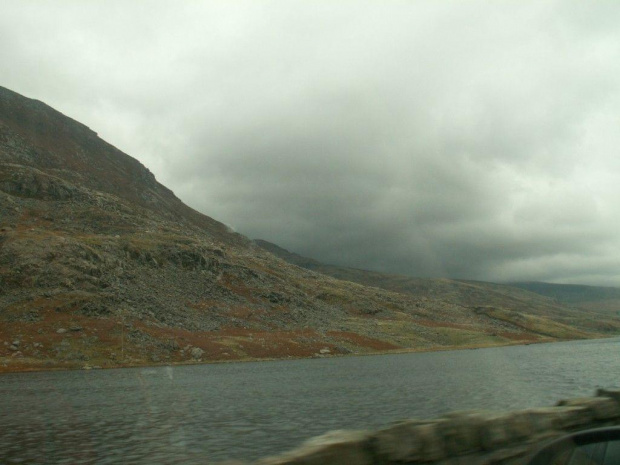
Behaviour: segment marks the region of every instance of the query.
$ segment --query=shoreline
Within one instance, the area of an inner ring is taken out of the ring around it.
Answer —
[[[122,363],[111,366],[101,366],[71,362],[56,362],[49,360],[44,361],[28,359],[27,364],[23,363],[16,367],[11,367],[12,358],[6,357],[0,358],[0,376],[6,374],[57,371],[73,371],[80,370],[84,371],[135,368],[188,366],[229,363],[248,363],[257,362],[303,360],[389,355],[394,355],[414,353],[425,353],[483,349],[564,342],[608,339],[620,336],[620,333],[609,336],[571,339],[552,339],[533,341],[518,341],[493,344],[437,347],[429,348],[406,348],[358,353],[321,355],[308,357],[304,356],[270,357],[256,358],[250,357],[231,360],[208,360],[160,363],[148,362]],[[24,358],[18,360],[25,361]]]

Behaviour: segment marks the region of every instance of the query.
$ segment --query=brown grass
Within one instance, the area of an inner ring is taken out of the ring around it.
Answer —
[[[392,343],[375,339],[351,332],[339,331],[328,331],[326,334],[332,337],[355,345],[362,348],[366,348],[381,351],[398,349],[402,348]]]

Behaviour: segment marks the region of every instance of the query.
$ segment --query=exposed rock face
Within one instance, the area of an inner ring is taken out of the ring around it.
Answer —
[[[534,332],[500,308],[478,310],[488,304],[483,301],[472,307],[426,295],[413,296],[342,281],[285,263],[224,225],[185,206],[140,163],[98,138],[95,132],[43,104],[0,87],[0,341],[21,340],[19,350],[24,356],[19,367],[60,366],[110,366],[154,361],[231,360],[248,357],[287,357],[338,354],[410,348],[437,348],[471,344],[545,340],[561,337],[590,337],[601,333],[541,318]],[[0,345],[0,369],[14,369],[10,345]],[[198,357],[179,348],[188,346],[204,351]]]

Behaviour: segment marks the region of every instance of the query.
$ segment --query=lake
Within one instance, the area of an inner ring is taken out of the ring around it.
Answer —
[[[44,372],[0,375],[0,463],[57,464],[201,464],[228,459],[253,459],[290,449],[306,439],[334,429],[371,429],[407,418],[430,418],[449,411],[468,409],[506,410],[552,405],[561,398],[592,395],[597,387],[620,388],[620,338],[471,350],[371,356],[147,368],[59,372]]]

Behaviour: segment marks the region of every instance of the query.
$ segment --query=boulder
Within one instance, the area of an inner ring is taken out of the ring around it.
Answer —
[[[389,427],[380,430],[374,433],[370,438],[370,444],[376,456],[383,462],[389,463],[394,462],[410,462],[418,460],[421,458],[424,446],[422,437],[416,434],[416,427],[425,423],[420,421],[413,420],[409,421],[403,421]]]
[[[507,426],[502,417],[490,417],[485,420],[481,426],[480,435],[482,448],[485,450],[493,450],[503,446],[510,442],[510,437]]]
[[[605,397],[613,399],[616,403],[620,405],[620,390],[614,390],[598,389],[597,392],[597,397]]]
[[[309,440],[296,449],[282,455],[259,460],[257,465],[371,465],[375,463],[369,449],[367,433],[359,431],[351,431],[337,430]]]
[[[193,347],[190,352],[191,357],[196,360],[201,358],[204,353],[204,350],[200,348],[196,347]]]
[[[539,408],[527,409],[532,424],[541,426],[547,424],[553,429],[561,431],[570,430],[588,425],[593,422],[593,415],[589,409],[582,406],[556,406],[558,407]]]
[[[440,430],[445,442],[445,446],[448,452],[452,454],[459,454],[481,450],[481,429],[484,418],[480,412],[455,412],[442,417],[447,421],[440,423]]]
[[[595,397],[593,398],[577,398],[559,401],[557,405],[559,406],[582,407],[588,409],[596,420],[606,420],[620,417],[620,406],[612,398],[606,397]]]
[[[447,454],[445,446],[445,442],[440,432],[440,426],[439,422],[431,422],[426,424],[420,425],[415,428],[416,433],[421,440],[423,445],[422,447],[421,456],[422,461],[434,461],[443,459]]]

